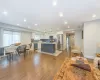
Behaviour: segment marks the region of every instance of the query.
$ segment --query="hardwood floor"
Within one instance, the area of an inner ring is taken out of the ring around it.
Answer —
[[[64,52],[59,55],[60,56],[55,57],[50,55],[39,53],[34,53],[31,55],[32,54],[28,55],[25,59],[23,56],[19,57],[14,56],[14,60],[10,61],[9,61],[6,59],[4,59],[0,60],[0,80],[53,80],[53,78],[59,69],[61,65],[67,56],[67,54],[65,50]]]

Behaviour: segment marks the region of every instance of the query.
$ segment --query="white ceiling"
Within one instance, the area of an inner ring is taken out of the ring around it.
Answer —
[[[58,5],[54,6],[52,4],[54,0],[0,0],[0,22],[6,23],[9,24],[16,25],[18,24],[22,27],[26,27],[27,28],[28,26],[33,29],[41,31],[50,31],[51,28],[54,31],[60,30],[64,30],[69,29],[66,27],[70,26],[71,29],[77,29],[80,25],[81,27],[82,23],[88,21],[96,19],[100,19],[100,0],[56,0]],[[59,12],[63,12],[63,15],[65,16],[61,17],[59,16]],[[6,15],[3,14],[3,10],[9,13]],[[92,18],[93,13],[94,14],[96,14],[96,17],[94,18]],[[66,26],[64,23],[64,21],[67,21],[68,23]],[[27,21],[25,23],[24,21],[24,17]],[[34,26],[34,24],[39,24],[36,26]]]

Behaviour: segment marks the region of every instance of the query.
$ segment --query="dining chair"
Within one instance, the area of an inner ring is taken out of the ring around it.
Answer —
[[[4,52],[5,54],[3,46],[1,49],[0,47],[0,58],[4,57]]]
[[[31,43],[27,45],[26,50],[26,51],[30,54],[32,50],[31,51],[32,43]]]
[[[20,45],[22,46],[18,46],[16,50],[20,56],[21,53],[23,53],[25,58],[26,54],[26,45]]]

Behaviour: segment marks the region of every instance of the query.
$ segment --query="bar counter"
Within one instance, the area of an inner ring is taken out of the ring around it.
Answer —
[[[56,47],[56,44],[54,43],[41,43],[41,52],[53,53],[51,54],[55,53],[56,49],[55,45]]]

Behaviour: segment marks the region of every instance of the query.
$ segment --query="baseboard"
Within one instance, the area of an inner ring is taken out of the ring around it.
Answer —
[[[84,55],[85,58],[94,59],[96,57],[94,56],[86,56]]]

